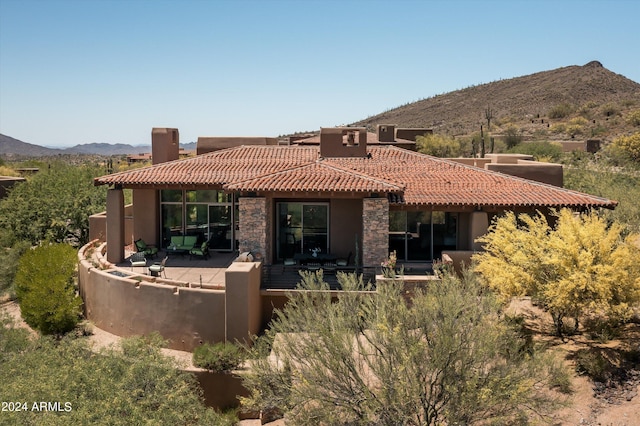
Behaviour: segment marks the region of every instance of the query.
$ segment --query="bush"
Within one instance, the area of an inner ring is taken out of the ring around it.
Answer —
[[[548,114],[549,118],[556,119],[565,118],[573,112],[574,108],[571,104],[567,103],[561,103],[551,108]]]
[[[213,344],[206,343],[196,348],[193,353],[193,362],[195,366],[217,372],[222,372],[236,369],[246,358],[246,353],[245,349],[235,344],[223,342]]]
[[[531,155],[538,161],[550,161],[555,162],[559,161],[562,155],[562,147],[558,144],[547,142],[526,142],[518,145],[507,151],[510,153],[517,153]]]
[[[591,350],[585,350],[577,351],[575,362],[575,367],[577,374],[586,375],[596,382],[605,382],[610,376],[611,378],[612,367],[611,363],[604,357],[602,353]]]
[[[508,149],[510,149],[521,143],[523,139],[522,131],[514,126],[510,125],[504,132],[504,141]]]
[[[15,280],[16,294],[20,303],[22,316],[30,326],[37,329],[44,334],[60,334],[68,332],[74,328],[80,319],[80,307],[82,303],[81,299],[77,296],[74,284],[74,277],[76,266],[76,251],[70,246],[66,244],[54,244],[29,250],[20,258]]]
[[[640,162],[640,132],[636,132],[635,134],[628,136],[622,136],[614,140],[606,149],[606,153],[612,160],[623,163],[629,160],[636,162]]]
[[[601,109],[602,113],[605,117],[610,117],[619,114],[619,109],[613,104],[609,103],[604,105]]]
[[[433,135],[418,136],[416,139],[419,152],[438,157],[458,157],[463,156],[468,153],[469,150],[464,141],[454,139],[454,138],[442,135],[433,134]]]
[[[640,126],[640,109],[632,111],[627,115],[627,119],[628,123],[634,126]]]

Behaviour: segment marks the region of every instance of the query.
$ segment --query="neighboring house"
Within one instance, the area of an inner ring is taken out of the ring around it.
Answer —
[[[373,143],[364,128],[322,128],[318,141],[310,144],[298,141],[296,146],[274,145],[260,137],[257,145],[245,145],[205,152],[199,149],[196,157],[178,160],[178,129],[152,129],[152,144],[155,165],[96,178],[95,185],[111,185],[107,202],[107,259],[115,264],[125,257],[123,189],[133,189],[133,236],[166,248],[173,235],[196,235],[199,241],[209,241],[212,250],[251,251],[268,266],[315,250],[341,257],[358,256],[363,267],[376,267],[394,249],[400,261],[429,262],[440,257],[443,251],[466,251],[478,249],[475,239],[486,232],[492,216],[506,211],[533,212],[567,207],[579,211],[595,208],[615,208],[615,201],[422,154],[398,147],[395,142]]]

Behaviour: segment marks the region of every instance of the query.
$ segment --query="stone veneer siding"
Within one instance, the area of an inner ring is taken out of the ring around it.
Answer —
[[[267,263],[271,264],[271,254],[270,243],[273,232],[271,228],[272,223],[271,212],[272,200],[264,197],[241,197],[239,200],[239,232],[238,239],[240,252],[250,251],[255,254],[260,253],[263,258],[254,260],[262,260]]]
[[[377,267],[389,255],[388,250],[389,204],[387,198],[365,198],[363,201],[363,227],[362,250],[363,255],[362,264],[365,267]]]

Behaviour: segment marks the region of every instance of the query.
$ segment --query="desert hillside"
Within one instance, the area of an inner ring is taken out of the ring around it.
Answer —
[[[492,134],[499,135],[512,125],[527,138],[557,140],[595,137],[608,140],[633,131],[633,126],[627,118],[630,113],[640,109],[640,84],[607,69],[597,60],[582,66],[570,66],[475,86],[425,99],[395,108],[357,122],[352,125],[374,128],[378,124],[395,124],[401,127],[428,127],[439,133],[457,136],[469,135],[480,130],[481,123],[487,128],[486,112],[490,108],[492,117],[491,124]]]

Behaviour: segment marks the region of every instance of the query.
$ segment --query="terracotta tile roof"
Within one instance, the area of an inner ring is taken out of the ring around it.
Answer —
[[[160,188],[164,187],[201,188],[206,186],[238,191],[374,192],[395,193],[400,196],[393,198],[407,204],[439,207],[456,206],[483,206],[508,207],[522,206],[573,207],[615,207],[616,202],[606,199],[516,177],[473,167],[391,146],[368,146],[372,158],[335,158],[319,159],[318,146],[241,146],[190,158],[96,178],[95,185],[107,184],[139,188]]]
[[[342,169],[323,161],[312,163],[289,169],[226,185],[225,189],[236,191],[289,191],[346,192],[402,192],[405,188],[385,179],[373,177],[360,173],[354,170]]]

